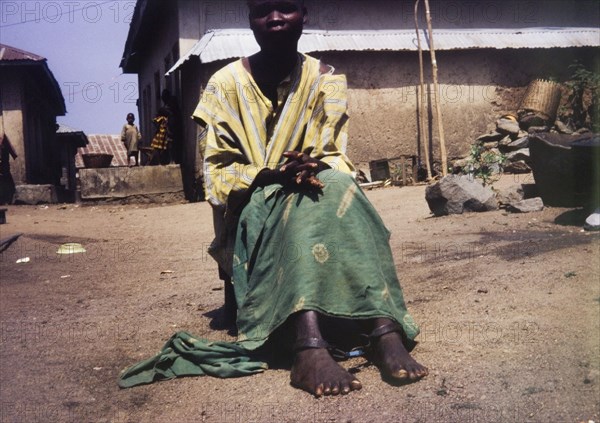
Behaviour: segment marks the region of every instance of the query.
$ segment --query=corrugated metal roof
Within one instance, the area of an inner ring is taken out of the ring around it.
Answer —
[[[0,44],[0,61],[17,61],[21,60],[40,61],[45,61],[46,59],[38,55],[3,44]]]
[[[57,131],[56,129],[57,139],[61,141],[73,143],[74,146],[79,147],[86,147],[89,141],[87,137],[83,131],[69,127],[63,124],[59,124]]]
[[[564,28],[544,27],[539,28],[505,29],[487,29],[451,30],[445,29],[433,30],[435,50],[476,49],[485,48],[500,49],[585,47],[589,46],[600,47],[600,28]],[[418,47],[415,30],[374,31],[376,30],[343,31],[305,30],[299,44],[299,51],[307,53],[321,51],[416,51]],[[208,31],[189,52],[180,58],[167,74],[174,71],[192,56],[197,56],[204,63],[252,55],[259,50],[252,32],[247,29],[221,29]],[[421,43],[424,49],[428,49],[429,39],[427,30],[421,30]]]
[[[64,116],[66,112],[65,102],[59,85],[56,79],[48,67],[46,58],[5,44],[0,44],[0,66],[5,67],[31,67],[36,72],[42,72],[42,83],[46,84],[52,94],[50,100],[54,101],[56,109],[55,110],[56,115]],[[39,74],[34,76],[39,78]]]
[[[57,134],[63,134],[78,133],[82,133],[84,132],[79,129],[72,128],[64,124],[58,124],[58,128],[56,131]]]

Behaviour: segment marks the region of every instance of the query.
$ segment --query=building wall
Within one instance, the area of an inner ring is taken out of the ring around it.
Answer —
[[[510,28],[556,26],[597,26],[600,13],[596,0],[507,0],[500,2],[493,0],[430,0],[430,8],[434,29],[467,28]],[[305,0],[309,19],[308,28],[316,29],[339,30],[414,29],[414,0]],[[248,28],[248,18],[246,0],[179,0],[199,8],[200,14],[200,30],[202,35],[207,29],[228,28]],[[420,25],[423,29],[426,25],[424,18],[424,2],[420,2],[421,14]]]
[[[592,49],[508,50],[479,50],[437,52],[439,72],[439,96],[449,158],[467,155],[472,140],[486,131],[502,113],[516,111],[522,92],[533,78],[542,77],[563,80],[567,78],[567,66],[578,58],[585,61],[595,54]],[[419,81],[417,52],[327,52],[312,54],[335,66],[339,72],[347,74],[349,84],[350,124],[349,156],[358,162],[407,154],[420,154],[424,148],[418,144],[417,98]],[[525,1],[433,1],[430,5],[434,28],[509,28],[539,26],[597,26],[600,12],[595,1],[551,1],[547,2]],[[356,29],[414,29],[414,2],[402,0],[306,0],[309,16],[308,28],[333,30]],[[213,28],[247,28],[247,9],[245,0],[204,1],[190,2],[199,6],[201,33]],[[182,74],[182,85],[186,94],[182,107],[184,116],[189,116],[198,100],[199,93],[211,74],[227,62],[220,62],[202,65],[195,61],[186,65]],[[439,156],[439,142],[430,83],[427,115],[428,129],[426,136],[435,157]],[[424,51],[425,80],[432,82],[429,53]],[[186,140],[195,140],[197,136],[195,125],[187,125]],[[421,19],[420,26],[425,27],[426,23]]]
[[[139,93],[138,119],[143,145],[149,145],[155,130],[152,120],[161,106],[160,94],[164,88],[170,88],[175,95],[179,94],[179,90],[175,83],[174,79],[165,77],[165,73],[175,62],[173,55],[174,50],[179,55],[179,43],[178,14],[177,7],[162,7],[161,19],[154,23],[153,30],[143,43],[138,44],[136,53],[142,58],[138,75]]]
[[[489,131],[503,114],[516,112],[528,84],[536,77],[563,81],[569,78],[568,66],[576,60],[591,66],[592,58],[599,55],[597,49],[568,49],[506,50],[482,49],[478,50],[438,52],[439,97],[448,156],[453,159],[466,156],[473,141],[480,135]],[[357,163],[403,155],[423,155],[423,146],[419,144],[417,99],[420,94],[418,57],[416,52],[329,52],[312,55],[336,67],[336,72],[347,75],[350,119],[348,152],[350,159]],[[183,90],[186,94],[183,98],[182,110],[186,123],[186,139],[188,143],[188,158],[197,156],[198,126],[189,119],[210,76],[228,62],[224,61],[203,65],[195,58],[183,66],[182,77]],[[431,69],[425,56],[425,81],[429,82],[427,115],[427,132],[423,140],[427,141],[434,160],[440,161],[438,128],[434,107]],[[199,173],[199,163],[195,163],[195,172]]]
[[[473,139],[487,130],[502,113],[515,111],[527,84],[536,77],[553,77],[563,81],[568,67],[576,57],[586,61],[598,52],[592,49],[507,50],[478,50],[465,51],[441,51],[437,53],[443,121],[449,157],[460,157],[466,154]],[[419,154],[417,113],[418,57],[416,52],[329,52],[314,54],[347,75],[349,83],[350,121],[349,156],[355,163],[407,154]],[[176,42],[183,56],[207,30],[221,28],[248,28],[246,0],[180,0],[177,7],[166,8],[160,24],[155,27],[156,38],[143,42],[146,46],[139,76],[143,136],[148,144],[154,130],[150,122],[159,105],[155,98],[155,73],[159,72],[160,84],[164,84],[164,58]],[[432,1],[431,8],[434,28],[511,28],[545,26],[597,26],[600,13],[595,0],[574,2],[552,0],[544,2],[522,0],[492,1]],[[306,0],[309,16],[308,28],[334,30],[355,29],[414,29],[413,0]],[[185,146],[183,173],[189,182],[191,173],[198,174],[197,149],[198,127],[189,118],[210,75],[227,62],[220,62],[202,65],[193,57],[174,76],[181,84],[180,103],[184,120]],[[437,126],[429,98],[427,139],[435,157],[439,156]],[[429,54],[425,51],[426,81],[431,81]],[[426,23],[421,19],[420,26],[424,28]]]
[[[492,28],[511,28],[557,26],[597,26],[600,13],[597,0],[549,0],[545,1],[529,0],[505,0],[501,2],[493,0],[429,0],[433,29]],[[321,29],[339,30],[414,29],[414,0],[306,0],[309,16],[309,27]],[[426,27],[424,2],[420,1],[420,28]]]
[[[598,51],[593,49],[483,50],[438,52],[437,56],[439,84],[438,96],[441,106],[445,138],[449,157],[463,157],[468,154],[470,146],[478,136],[489,131],[503,114],[517,111],[526,87],[533,79],[540,78],[563,81],[569,78],[570,72],[568,66],[576,60],[589,63],[594,55],[598,56]],[[370,160],[422,153],[422,146],[418,145],[418,120],[417,99],[420,94],[418,60],[417,52],[378,52],[364,53],[333,52],[317,56],[322,60],[335,66],[338,72],[346,74],[348,79],[350,124],[348,153],[351,159],[357,162],[365,162]],[[428,127],[427,139],[435,158],[439,158],[439,140],[433,100],[431,96],[434,88],[430,82],[427,117]],[[425,81],[432,81],[430,65],[425,67]]]
[[[190,50],[202,36],[205,31],[204,18],[205,14],[202,10],[202,2],[200,1],[178,0],[179,32],[179,41],[180,51],[183,55]]]
[[[24,136],[27,154],[26,161],[26,179],[29,184],[58,184],[60,177],[60,168],[59,151],[56,140],[56,116],[51,113],[49,106],[44,95],[41,95],[40,87],[35,85],[40,82],[31,76],[23,87],[24,97]]]
[[[129,197],[134,197],[150,202],[153,197],[170,198],[180,200],[182,188],[180,166],[176,165],[161,166],[118,167],[100,168],[87,168],[79,170],[82,200],[98,200],[125,199]]]
[[[4,68],[0,74],[0,90],[1,94],[0,98],[4,131],[11,143],[18,157],[13,162],[11,159],[11,173],[16,185],[26,183],[25,144],[24,145],[22,101],[21,80],[21,75],[17,72]]]
[[[4,67],[0,76],[3,124],[5,132],[19,157],[11,163],[11,173],[16,185],[23,184],[54,184],[59,182],[60,176],[60,165],[59,154],[55,136],[56,126],[56,114],[52,111],[53,107],[48,100],[50,94],[45,90],[41,80],[35,71],[38,67]]]
[[[222,61],[206,64],[201,64],[198,58],[194,57],[184,65],[181,72],[182,90],[182,114],[184,122],[184,137],[185,141],[183,153],[182,167],[181,165],[185,192],[188,199],[198,199],[201,190],[202,160],[198,146],[198,139],[201,129],[191,117],[199,101],[202,92],[211,75],[227,63],[227,61]]]

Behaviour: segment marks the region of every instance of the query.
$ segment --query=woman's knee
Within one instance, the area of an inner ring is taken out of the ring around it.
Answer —
[[[326,185],[331,184],[342,187],[348,186],[355,183],[355,179],[350,174],[334,169],[327,169],[322,171],[317,175],[320,180]]]

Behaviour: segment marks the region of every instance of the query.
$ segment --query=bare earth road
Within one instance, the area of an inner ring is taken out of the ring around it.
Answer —
[[[430,218],[422,186],[375,190],[367,193],[392,233],[391,244],[408,306],[422,330],[414,355],[432,371],[424,381],[397,388],[383,383],[376,369],[358,358],[342,364],[355,369],[365,388],[348,396],[316,399],[289,386],[289,372],[283,369],[239,379],[187,378],[124,390],[116,386],[120,370],[157,352],[174,331],[183,330],[215,340],[234,339],[218,327],[223,296],[215,265],[205,252],[213,234],[209,204],[8,206],[7,224],[0,226],[0,239],[18,233],[24,234],[0,256],[0,422],[179,422],[190,421],[213,422],[582,422],[600,421],[600,233],[584,233],[573,221],[578,211],[554,208],[531,214],[508,214],[504,211]],[[59,258],[55,253],[60,243],[81,242],[88,252]],[[29,256],[29,263],[15,262]]]

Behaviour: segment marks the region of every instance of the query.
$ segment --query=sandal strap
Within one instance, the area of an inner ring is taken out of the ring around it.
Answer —
[[[398,323],[394,322],[377,327],[369,334],[369,339],[373,340],[382,336],[388,333],[395,332],[402,332],[402,328]]]
[[[301,350],[308,349],[330,349],[330,344],[322,338],[301,338],[296,340],[293,347],[294,352]]]

